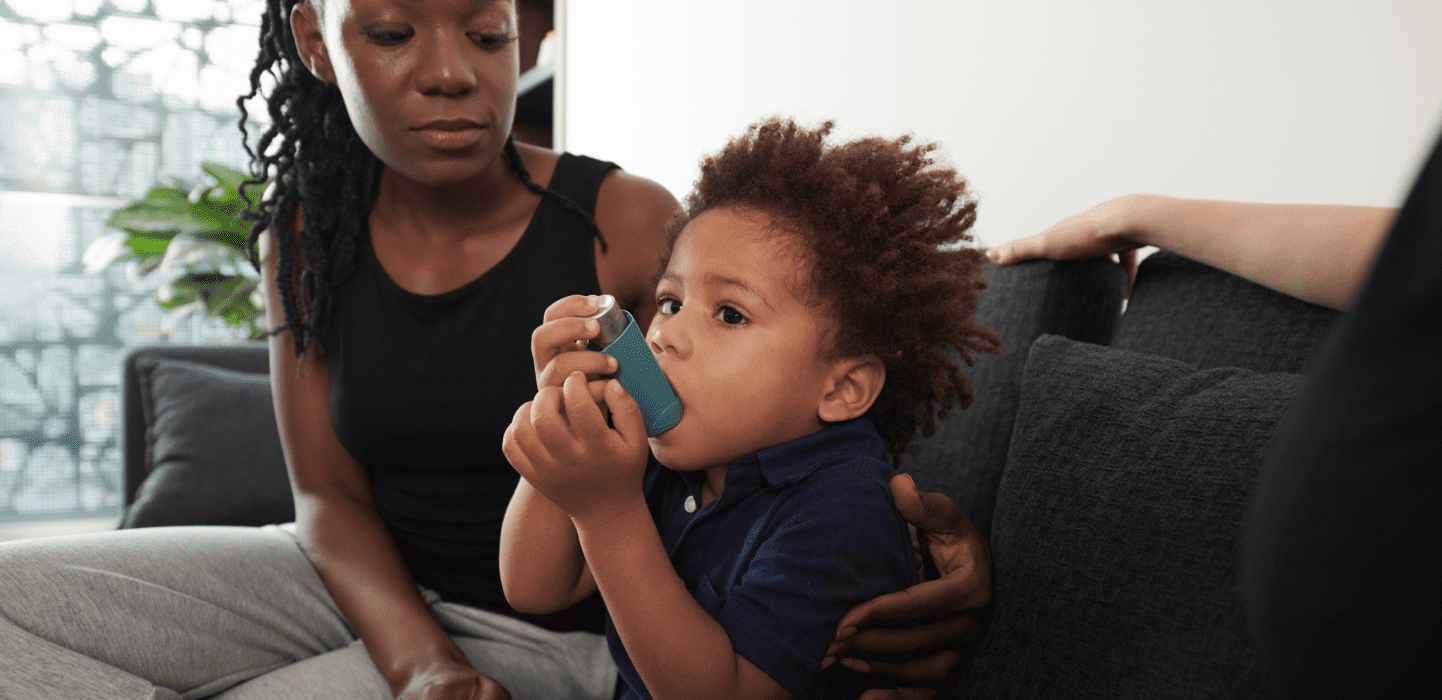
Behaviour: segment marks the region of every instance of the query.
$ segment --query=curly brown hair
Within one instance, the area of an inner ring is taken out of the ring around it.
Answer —
[[[683,211],[670,224],[660,268],[663,272],[682,228],[706,211],[721,208],[746,208],[766,213],[786,234],[796,236],[810,269],[809,301],[823,308],[833,324],[830,354],[835,357],[875,356],[885,364],[886,384],[868,412],[896,465],[919,428],[924,437],[935,432],[935,416],[945,418],[954,402],[966,409],[971,400],[971,387],[957,368],[956,357],[972,366],[972,352],[999,352],[1001,345],[994,332],[972,319],[983,283],[983,252],[967,245],[977,206],[964,181],[952,168],[937,167],[930,154],[937,148],[932,142],[913,146],[909,136],[889,140],[873,136],[838,145],[825,143],[834,126],[829,120],[816,129],[804,129],[788,119],[772,118],[754,125],[702,164],[701,173]]]

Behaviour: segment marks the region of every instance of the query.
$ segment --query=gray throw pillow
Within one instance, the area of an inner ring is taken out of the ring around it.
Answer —
[[[995,591],[991,625],[962,681],[961,698],[1273,698],[1250,641],[1239,584],[1239,544],[1243,523],[1265,451],[1278,424],[1298,393],[1303,377],[1291,374],[1259,374],[1233,367],[1199,371],[1180,361],[1043,336],[1030,348],[1007,468],[998,492],[991,542]]]
[[[124,528],[170,525],[260,525],[294,520],[293,502],[276,425],[268,376],[227,370],[191,362],[145,358],[137,363],[142,407],[147,428],[146,476],[122,522]]]

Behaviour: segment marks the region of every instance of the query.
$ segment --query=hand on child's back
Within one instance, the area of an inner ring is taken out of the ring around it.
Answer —
[[[921,552],[934,566],[934,572],[923,571],[922,584],[870,600],[852,609],[838,625],[837,636],[828,651],[823,667],[839,661],[854,671],[873,674],[898,686],[894,688],[872,689],[862,696],[863,700],[929,700],[937,695],[935,689],[961,659],[961,649],[979,640],[983,627],[979,612],[991,601],[991,570],[989,550],[983,538],[953,500],[941,494],[920,492],[909,475],[897,474],[890,483],[893,500],[903,517],[920,531]]]

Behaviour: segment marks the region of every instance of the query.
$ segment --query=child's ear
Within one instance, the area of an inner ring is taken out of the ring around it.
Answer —
[[[298,53],[307,69],[318,79],[332,84],[336,83],[336,76],[325,45],[320,27],[321,19],[313,4],[309,2],[302,2],[293,7],[289,18]]]
[[[853,419],[864,415],[875,401],[885,383],[885,365],[875,357],[848,358],[835,362],[818,409],[818,417],[825,422],[838,422]]]

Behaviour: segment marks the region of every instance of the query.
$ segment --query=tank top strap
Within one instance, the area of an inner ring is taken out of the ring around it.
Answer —
[[[588,213],[594,215],[600,184],[605,175],[612,169],[620,168],[617,164],[585,156],[568,153],[564,153],[559,157],[548,188],[572,200]]]

